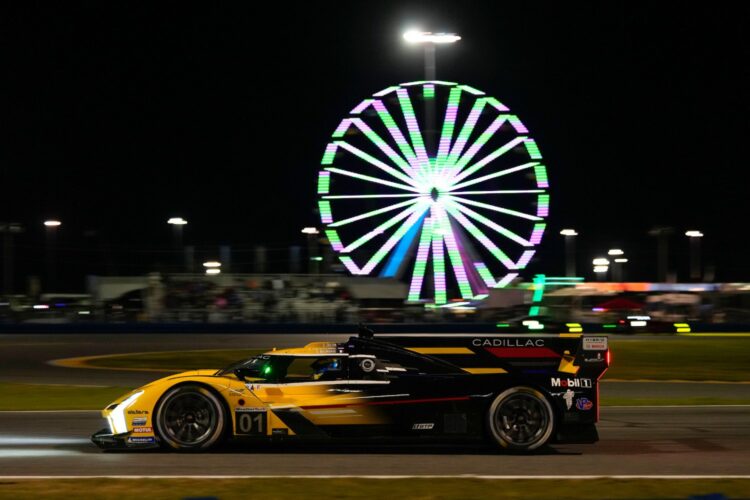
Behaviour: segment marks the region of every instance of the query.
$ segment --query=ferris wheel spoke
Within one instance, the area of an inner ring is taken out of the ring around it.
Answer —
[[[375,132],[362,120],[357,118],[351,120],[353,125],[354,125],[393,162],[395,164],[404,171],[409,178],[413,178],[414,172],[410,164],[406,161],[397,153]]]
[[[437,170],[436,174],[440,175],[442,170],[446,164],[446,161],[450,153],[451,139],[452,141],[458,109],[460,102],[462,89],[458,86],[451,89],[449,97],[438,149],[437,164]]]
[[[433,269],[433,274],[435,298],[435,304],[445,304],[447,300],[445,273],[445,260],[444,253],[443,238],[440,230],[436,228],[433,232],[432,241]]]
[[[388,229],[407,217],[420,208],[419,204],[404,210],[397,215],[384,222],[374,229],[370,231],[353,242],[342,250],[342,253],[350,253],[369,241],[373,238],[383,233]]]
[[[324,199],[332,200],[335,199],[369,199],[392,198],[413,198],[418,195],[415,193],[409,193],[407,194],[393,194],[354,195],[325,195],[321,197]],[[539,192],[543,192],[541,189]],[[454,193],[457,194],[462,194],[460,193]]]
[[[457,189],[460,189],[486,181],[492,179],[537,166],[538,162],[531,162],[499,171],[491,174],[458,184],[454,184],[448,188],[448,191],[453,191]]]
[[[416,210],[382,246],[378,249],[367,263],[361,270],[363,274],[370,274],[372,271],[404,236],[409,230],[415,224],[420,220],[424,213],[430,206],[424,202],[422,210]]]
[[[479,202],[456,196],[450,196],[451,200],[456,202],[490,210],[509,215],[533,221],[539,221],[544,220],[540,217],[524,213],[494,205]]]
[[[545,191],[541,189],[534,189],[530,190],[499,190],[477,191],[451,191],[450,194],[453,195],[480,195],[503,194],[528,194],[545,193]],[[399,196],[411,196],[409,195],[396,195]],[[324,197],[325,198],[331,198],[329,197]]]
[[[446,204],[446,209],[463,227],[467,229],[472,236],[477,240],[499,261],[507,268],[512,268],[516,263],[511,259],[488,238],[485,233],[469,220],[456,208],[450,204]]]
[[[415,187],[416,181],[412,178],[359,149],[343,141],[336,141],[335,143],[341,148],[346,150],[353,154],[359,158],[393,176],[402,181]]]
[[[459,182],[511,150],[518,145],[525,142],[526,137],[522,136],[515,138],[499,148],[472,166],[462,171],[460,170],[467,164],[465,163],[457,165],[452,181],[454,183]]]
[[[437,216],[438,224],[447,248],[452,268],[457,281],[462,298],[469,300],[473,298],[473,293],[459,248],[455,234],[445,211],[440,205],[434,204],[433,209]]]
[[[473,131],[480,116],[487,102],[487,98],[480,98],[475,101],[471,110],[461,130],[448,158],[448,164],[455,164],[460,156],[470,136]]]
[[[417,164],[416,155],[411,146],[406,139],[400,129],[396,124],[392,116],[383,103],[379,100],[375,100],[373,106],[381,120],[401,151],[404,156],[410,164],[414,166]]]
[[[431,217],[427,217],[423,223],[413,272],[408,295],[407,301],[414,302],[419,300],[425,273],[433,231],[433,222]]]
[[[368,218],[414,204],[419,202],[421,198],[414,198],[416,199],[409,200],[372,211],[329,224],[328,227],[340,227],[351,223],[357,221]]]
[[[410,136],[412,144],[414,148],[421,173],[428,174],[430,169],[430,165],[423,139],[412,105],[408,92],[405,88],[400,88],[397,92],[398,99],[405,119]]]
[[[347,176],[359,179],[392,187],[399,189],[418,193],[419,189],[414,187],[414,186],[402,184],[366,175],[357,173],[334,167],[326,167],[325,170]]]
[[[479,151],[494,135],[507,119],[507,115],[499,115],[491,124],[474,142],[455,164],[453,168],[454,174],[459,172],[470,162]]]
[[[464,214],[492,229],[509,239],[525,247],[529,247],[533,246],[533,243],[523,238],[512,231],[509,230],[465,206],[455,202],[453,205]]]

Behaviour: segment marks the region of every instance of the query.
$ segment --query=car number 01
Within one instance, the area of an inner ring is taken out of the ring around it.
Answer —
[[[237,434],[250,435],[266,435],[266,412],[264,411],[255,412],[241,411],[237,411],[236,414],[237,430]]]

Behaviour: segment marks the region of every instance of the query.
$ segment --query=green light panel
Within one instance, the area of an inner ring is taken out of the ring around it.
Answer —
[[[531,159],[542,159],[542,156],[535,141],[528,137],[525,141],[525,145],[529,155],[530,155]]]
[[[337,146],[331,142],[326,148],[323,158],[321,162],[322,165],[328,165],[332,164],[337,150]]]
[[[333,222],[331,209],[330,202],[326,200],[319,200],[318,204],[321,220],[325,224],[329,224]]]
[[[547,217],[549,214],[549,202],[550,196],[547,194],[539,194],[537,201],[537,216],[542,217]]]
[[[546,169],[544,165],[539,164],[534,167],[535,171],[535,175],[538,188],[547,188],[549,187],[547,174]]]
[[[330,184],[330,172],[326,171],[320,171],[318,178],[318,185],[317,190],[318,194],[326,194],[329,192]]]
[[[341,252],[344,248],[336,230],[332,229],[327,229],[325,232],[328,239],[334,251]]]
[[[423,97],[426,99],[433,99],[435,96],[435,88],[434,84],[425,84],[423,87]]]

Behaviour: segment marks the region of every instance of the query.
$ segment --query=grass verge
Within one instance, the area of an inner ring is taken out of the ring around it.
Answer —
[[[13,383],[0,383],[0,410],[76,410],[83,409],[100,410],[117,398],[133,388],[119,387],[87,387],[56,385],[44,385]]]
[[[738,479],[718,480],[673,480],[667,479],[645,480],[600,479],[588,480],[488,480],[469,478],[443,479],[430,478],[422,479],[303,479],[286,478],[282,479],[203,479],[95,479],[5,480],[0,483],[0,498],[29,499],[64,498],[158,499],[199,498],[246,499],[251,491],[254,498],[294,499],[305,498],[313,491],[318,498],[380,498],[395,497],[429,499],[446,499],[450,498],[473,499],[501,498],[508,499],[597,499],[601,498],[618,499],[686,498],[718,493],[730,498],[745,497],[750,493],[750,480]]]
[[[676,379],[702,381],[706,380],[725,381],[750,381],[750,339],[742,338],[674,338],[656,339],[652,338],[638,339],[619,339],[610,337],[610,346],[612,354],[612,366],[603,378],[634,380],[641,379],[664,380]]]

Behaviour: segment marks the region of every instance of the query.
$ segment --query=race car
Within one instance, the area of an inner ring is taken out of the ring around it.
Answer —
[[[366,329],[342,343],[314,342],[300,348],[274,350],[235,363],[223,369],[196,370],[165,377],[128,393],[102,410],[109,427],[92,435],[92,441],[103,449],[164,448],[180,451],[206,451],[229,439],[278,441],[394,439],[401,442],[441,439],[460,442],[483,441],[508,450],[531,451],[551,443],[592,443],[599,440],[595,425],[599,416],[598,380],[608,368],[610,360],[607,337],[576,334],[542,335],[517,334],[374,335]]]

